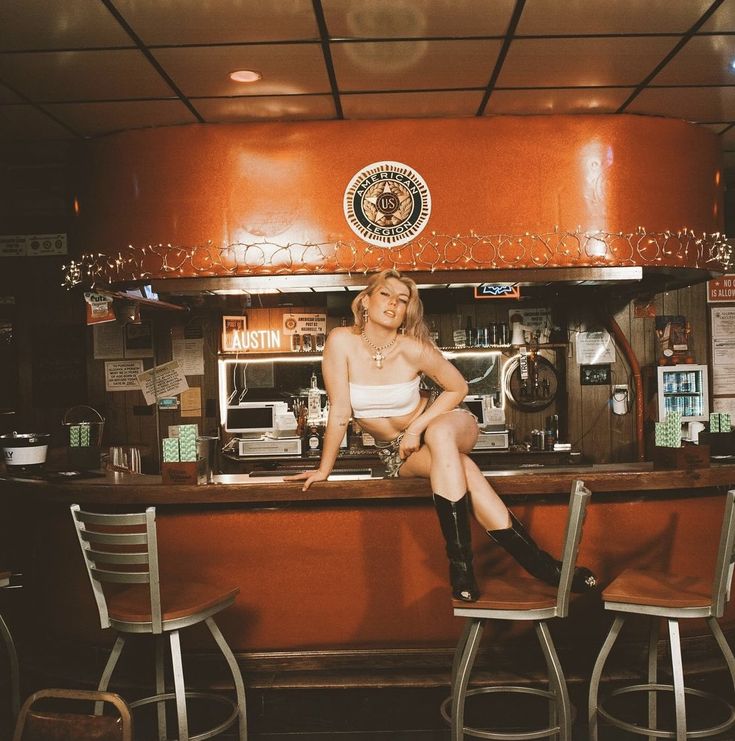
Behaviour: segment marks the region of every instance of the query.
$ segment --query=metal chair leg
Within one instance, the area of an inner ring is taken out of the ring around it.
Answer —
[[[97,689],[100,691],[107,691],[110,679],[126,642],[126,638],[122,634],[118,634],[114,645],[100,679]],[[100,715],[103,713],[103,702],[95,702],[94,715]]]
[[[716,618],[710,616],[706,621],[712,634],[716,641],[725,659],[733,684],[735,690],[735,657],[722,631]]]
[[[598,713],[597,713],[600,682],[605,663],[619,635],[625,621],[625,616],[618,614],[615,619],[605,640],[596,660],[591,677],[588,698],[588,725],[589,741],[598,741]]]
[[[659,626],[659,618],[651,615],[650,622],[648,657],[648,683],[652,685],[657,684]],[[657,729],[657,694],[654,690],[648,693],[648,729]],[[648,741],[656,741],[657,736],[649,736]]]
[[[554,687],[554,693],[557,699],[551,703],[558,710],[554,715],[559,717],[559,741],[571,741],[571,704],[567,686],[562,667],[553,643],[549,629],[545,621],[539,621],[536,625],[536,632],[548,666],[550,684]]]
[[[451,687],[455,685],[457,675],[462,655],[470,634],[472,626],[472,620],[468,619],[464,623],[463,631],[454,653],[451,678]]]
[[[206,619],[206,623],[214,639],[219,647],[227,662],[231,672],[235,686],[238,705],[239,731],[239,741],[247,741],[247,728],[246,699],[244,683],[237,661],[214,619],[210,617]]]
[[[672,675],[675,701],[676,723],[676,741],[686,741],[687,734],[686,729],[686,715],[684,683],[682,657],[678,621],[674,619],[668,619],[668,623],[672,666]]]
[[[465,644],[462,657],[458,663],[456,680],[452,688],[452,716],[451,741],[464,741],[464,709],[466,694],[470,676],[480,642],[483,631],[484,623],[483,619],[469,619],[470,626],[467,632],[467,640]]]
[[[156,694],[161,695],[165,694],[165,672],[164,665],[165,637],[162,635],[154,635],[155,659]],[[159,741],[165,741],[167,737],[166,702],[162,701],[156,705],[158,734]]]
[[[20,685],[18,660],[16,647],[11,633],[2,615],[0,615],[0,632],[6,645],[8,656],[10,671],[10,684],[11,716],[13,721],[17,718],[20,707]]]
[[[171,649],[171,658],[173,671],[174,687],[177,712],[179,737],[178,735],[178,741],[189,741],[187,712],[182,657],[180,643],[179,631],[175,630],[170,633],[169,637]]]

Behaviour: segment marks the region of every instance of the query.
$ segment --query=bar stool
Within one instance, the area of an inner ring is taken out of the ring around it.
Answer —
[[[83,511],[74,503],[71,512],[99,613],[101,628],[111,627],[117,631],[117,638],[98,685],[98,691],[105,691],[126,641],[126,634],[152,634],[155,638],[156,695],[128,703],[131,709],[156,702],[159,740],[167,739],[165,701],[175,700],[178,723],[179,741],[209,739],[238,722],[240,741],[247,740],[245,689],[237,661],[212,616],[234,603],[240,588],[223,588],[188,580],[171,580],[160,584],[155,507],[148,507],[144,513],[122,514],[103,514]],[[227,662],[233,678],[237,699],[236,703],[223,696],[185,690],[179,631],[200,623],[206,625]],[[232,712],[220,725],[190,738],[188,728],[187,699],[191,697],[214,699],[227,704]],[[163,657],[165,638],[170,643],[174,693],[165,692]],[[101,704],[97,704],[96,712],[101,713]]]
[[[20,693],[19,670],[17,653],[14,641],[8,626],[0,612],[0,633],[5,644],[8,656],[10,671],[10,697],[11,717],[13,720],[17,717],[20,706]],[[6,572],[0,571],[0,588],[8,587],[10,583],[11,572]]]
[[[453,599],[454,616],[467,618],[464,631],[456,649],[452,671],[452,695],[444,701],[441,707],[442,716],[451,726],[451,741],[462,741],[465,734],[486,739],[532,739],[556,736],[563,741],[571,741],[572,723],[571,705],[564,675],[547,623],[548,619],[567,616],[573,575],[580,543],[586,506],[591,494],[582,481],[576,480],[572,484],[562,563],[561,577],[558,587],[552,587],[532,577],[494,577],[483,580],[480,585],[482,596],[474,604]],[[489,620],[532,621],[547,665],[549,690],[522,686],[489,686],[468,690],[469,681],[485,624]],[[474,695],[507,692],[528,694],[546,698],[549,703],[549,726],[537,730],[498,732],[464,726],[466,698]]]
[[[35,692],[23,703],[14,732],[13,741],[133,741],[133,723],[128,705],[116,694],[104,692],[57,689],[46,689]],[[79,703],[102,702],[115,709],[115,715],[90,715],[79,712]],[[51,707],[47,706],[50,701],[57,704]]]
[[[602,593],[605,609],[615,612],[615,619],[597,658],[590,681],[588,715],[590,741],[598,741],[598,715],[614,726],[635,734],[656,738],[666,738],[684,741],[688,738],[705,738],[723,733],[735,725],[735,708],[714,694],[685,686],[679,632],[679,619],[704,618],[722,653],[735,687],[735,658],[717,621],[723,614],[729,596],[732,573],[733,546],[735,542],[735,489],[726,494],[723,520],[713,582],[705,575],[695,577],[644,570],[627,569],[614,579]],[[648,682],[620,687],[608,693],[603,699],[599,699],[599,686],[606,661],[629,614],[646,615],[651,622],[648,647]],[[628,722],[614,715],[603,706],[603,702],[614,696],[641,692],[648,693],[648,727]],[[729,717],[716,725],[687,732],[685,695],[712,700],[723,707]],[[672,684],[659,683],[657,679],[657,646],[660,617],[667,619],[672,667]],[[673,692],[675,716],[675,731],[659,729],[657,721],[657,692]]]

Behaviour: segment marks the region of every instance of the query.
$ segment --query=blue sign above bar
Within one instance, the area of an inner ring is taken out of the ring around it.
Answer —
[[[520,285],[511,283],[486,283],[475,287],[473,296],[477,299],[520,299]]]

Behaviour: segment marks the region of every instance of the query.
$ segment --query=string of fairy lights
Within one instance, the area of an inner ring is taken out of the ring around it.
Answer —
[[[317,243],[290,242],[283,244],[268,240],[234,243],[219,247],[211,242],[191,247],[162,244],[140,246],[129,245],[115,254],[87,253],[63,266],[63,285],[69,288],[81,284],[90,286],[147,280],[152,278],[248,276],[290,274],[364,273],[389,268],[411,271],[518,269],[552,267],[668,266],[695,267],[727,272],[732,264],[732,246],[723,233],[697,234],[690,230],[650,232],[639,226],[634,232],[584,231],[554,231],[539,233],[479,235],[475,233],[450,235],[433,232],[400,247],[338,241]]]

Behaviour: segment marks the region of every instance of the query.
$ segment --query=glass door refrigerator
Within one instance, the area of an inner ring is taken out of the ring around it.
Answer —
[[[707,421],[709,417],[708,372],[707,365],[682,364],[670,366],[658,366],[657,371],[658,405],[658,420],[663,422],[668,412],[680,412],[682,423]]]

